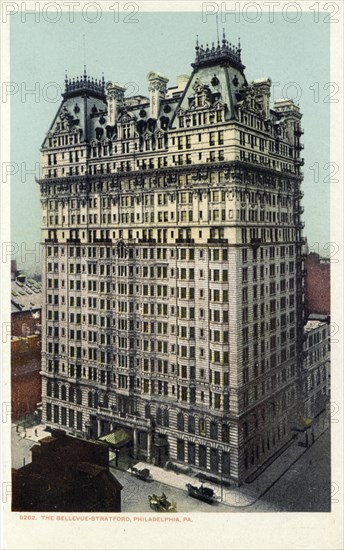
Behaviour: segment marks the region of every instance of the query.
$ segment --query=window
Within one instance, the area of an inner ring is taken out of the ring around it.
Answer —
[[[190,415],[188,418],[188,432],[194,434],[195,432],[195,420],[194,416]]]
[[[165,409],[163,412],[163,424],[165,427],[169,427],[169,413],[168,409]]]
[[[227,443],[229,443],[229,439],[230,435],[229,426],[227,424],[223,424],[222,427],[222,442]]]
[[[177,439],[177,460],[182,461],[184,462],[185,456],[185,448],[184,441],[180,439]]]
[[[214,440],[217,440],[218,438],[218,426],[216,422],[211,422],[210,425],[210,438]]]
[[[200,419],[199,424],[199,435],[204,436],[206,435],[206,424],[204,419]]]
[[[184,415],[182,413],[178,413],[177,418],[177,429],[180,431],[184,431]]]

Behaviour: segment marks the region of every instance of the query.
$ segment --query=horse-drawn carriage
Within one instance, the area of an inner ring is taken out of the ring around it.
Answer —
[[[132,475],[144,481],[151,479],[151,477],[150,470],[147,468],[139,469],[134,466],[130,466],[130,470]]]
[[[203,483],[200,487],[194,486],[189,483],[186,485],[188,492],[189,496],[210,504],[211,504],[216,500],[216,496],[213,489],[206,487],[203,486]]]
[[[148,498],[151,509],[158,512],[176,512],[177,510],[177,506],[175,502],[173,500],[171,503],[163,492],[160,497],[154,494],[153,495],[149,495]]]

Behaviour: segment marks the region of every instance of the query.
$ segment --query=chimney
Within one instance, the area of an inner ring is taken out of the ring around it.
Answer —
[[[17,271],[17,261],[15,260],[11,260],[11,279],[12,281],[16,279]]]
[[[115,125],[117,117],[119,106],[122,105],[124,97],[125,88],[117,84],[109,81],[106,85],[107,94],[108,114],[108,119],[111,126]]]
[[[166,92],[167,91],[166,86],[168,79],[162,75],[158,73],[151,72],[147,75],[148,83],[148,89],[150,93],[150,117],[154,119],[158,118],[161,100],[165,98]]]
[[[189,80],[189,76],[187,75],[178,75],[177,78],[177,84],[178,90],[184,90]]]
[[[269,78],[260,78],[262,79],[254,80],[252,83],[255,87],[260,93],[263,101],[262,105],[265,118],[266,119],[270,118],[270,90],[272,83],[271,79]]]

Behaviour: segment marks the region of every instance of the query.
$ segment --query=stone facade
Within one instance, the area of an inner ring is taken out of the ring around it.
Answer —
[[[279,100],[270,108],[270,78],[247,82],[239,47],[230,46],[225,38],[211,49],[197,45],[191,77],[178,77],[178,86],[167,88],[168,79],[157,73],[148,73],[149,96],[124,97],[123,88],[112,83],[96,82],[85,76],[66,83],[63,101],[43,143],[41,181],[44,304],[43,311],[43,418],[49,425],[58,426],[79,437],[96,438],[120,425],[133,431],[134,453],[161,464],[166,458],[240,483],[289,439],[299,408],[303,331],[303,294],[301,197],[301,112],[291,100]]]
[[[329,400],[330,392],[330,335],[329,324],[323,321],[317,320],[310,320],[305,324],[304,347],[303,378],[303,398],[302,400],[304,408],[303,413],[305,417],[313,418],[319,415],[324,409]]]

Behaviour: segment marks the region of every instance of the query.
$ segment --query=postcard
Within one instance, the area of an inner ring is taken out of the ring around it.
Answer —
[[[201,548],[206,549],[341,549],[343,530],[343,372],[342,366],[343,308],[343,71],[341,62],[343,10],[341,2],[237,1],[220,2],[178,1],[79,2],[1,2],[1,126],[2,434],[2,517],[3,549]]]

